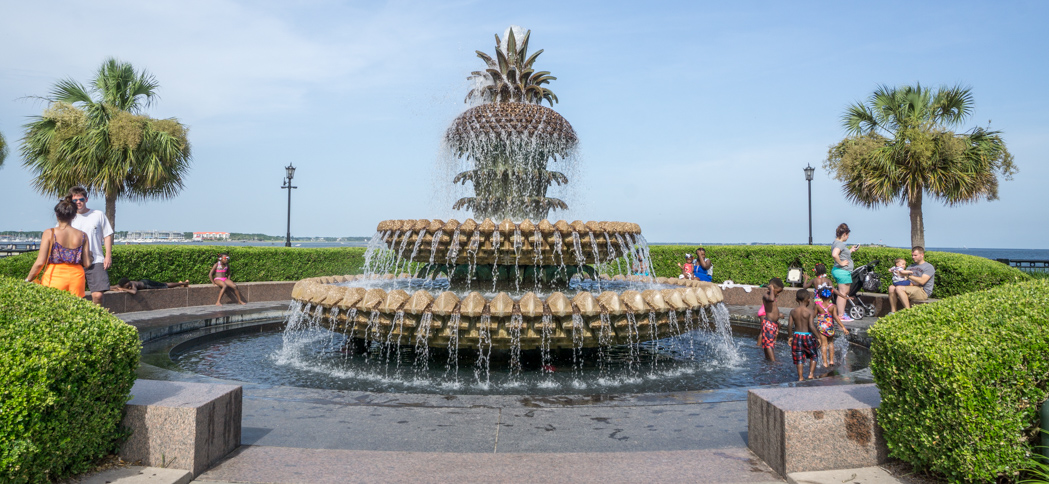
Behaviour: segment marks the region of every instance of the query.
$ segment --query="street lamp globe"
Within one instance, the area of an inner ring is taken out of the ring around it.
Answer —
[[[286,168],[285,166],[286,170],[287,180],[292,180],[296,169],[290,162],[289,164]]]
[[[805,177],[807,181],[812,181],[813,179],[815,168],[812,167],[807,165],[807,167],[803,169],[805,173]]]

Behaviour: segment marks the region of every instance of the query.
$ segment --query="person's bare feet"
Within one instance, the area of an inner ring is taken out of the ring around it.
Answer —
[[[811,380],[814,379],[815,379],[814,375],[810,373],[810,374],[807,378]]]
[[[240,301],[239,304],[241,305],[245,305],[246,303],[242,301]]]

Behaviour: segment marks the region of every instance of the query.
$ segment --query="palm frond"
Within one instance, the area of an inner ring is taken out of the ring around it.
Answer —
[[[65,102],[71,104],[79,103],[90,104],[94,102],[84,86],[71,79],[64,79],[57,82],[52,88],[46,99],[53,102]]]
[[[973,107],[973,96],[970,88],[957,85],[952,87],[941,87],[936,94],[931,103],[932,117],[936,122],[948,126],[953,126],[959,124],[971,115]]]
[[[874,133],[880,127],[872,109],[866,105],[859,103],[848,107],[845,113],[842,117],[842,122],[848,134],[851,136]]]
[[[146,71],[136,72],[131,63],[121,62],[114,58],[108,58],[99,69],[93,82],[95,91],[101,95],[103,103],[114,107],[120,110],[136,113],[152,104],[159,84],[153,76]]]

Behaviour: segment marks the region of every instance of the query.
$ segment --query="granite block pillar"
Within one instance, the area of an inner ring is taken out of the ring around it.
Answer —
[[[131,391],[133,398],[126,406],[126,413],[122,425],[132,430],[132,434],[120,450],[120,457],[129,462],[141,461],[142,465],[189,470],[195,477],[240,445],[241,437],[242,391],[241,386],[181,382],[137,380]]]
[[[867,467],[884,463],[887,458],[887,448],[880,428],[876,422],[876,410],[880,403],[880,394],[874,384],[861,385],[837,385],[833,386],[755,389],[748,392],[748,447],[771,467],[782,475],[800,472]]]

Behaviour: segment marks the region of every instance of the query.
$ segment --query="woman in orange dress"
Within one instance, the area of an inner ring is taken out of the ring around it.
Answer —
[[[85,280],[84,269],[92,264],[88,238],[83,232],[70,226],[77,213],[77,207],[69,196],[59,202],[54,209],[58,223],[57,227],[45,230],[42,235],[38,256],[25,281],[30,282],[43,270],[40,284],[69,292],[79,297],[85,297]]]

